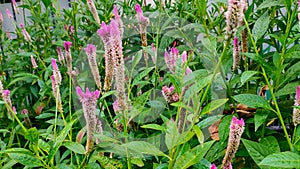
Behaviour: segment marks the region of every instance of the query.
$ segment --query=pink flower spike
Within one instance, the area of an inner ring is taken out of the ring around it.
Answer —
[[[114,12],[115,19],[119,19],[120,17],[119,13],[118,12],[117,6],[115,5],[114,4],[113,14]]]
[[[153,44],[152,42],[151,47],[152,50],[155,54],[156,50],[154,43]]]
[[[53,71],[57,71],[58,70],[58,66],[56,62],[56,59],[52,58],[52,65]]]
[[[66,51],[70,51],[70,47],[72,46],[72,42],[66,41],[64,43],[64,47]]]
[[[87,48],[86,46],[85,51],[87,54],[88,55],[94,55],[96,52],[96,46],[91,44],[87,44]]]
[[[234,37],[234,43],[233,41],[234,47],[238,46],[238,38],[236,37]]]
[[[136,4],[135,9],[137,13],[138,14],[142,14],[143,13],[139,4]]]
[[[9,9],[6,9],[6,12],[9,18],[13,18],[13,17]]]
[[[78,85],[76,88],[76,92],[78,96],[83,97],[85,96],[82,90]]]
[[[213,163],[210,167],[210,169],[217,169],[216,165],[214,164]]]
[[[17,111],[15,106],[14,107],[13,105],[12,110],[16,115],[17,113]]]
[[[35,60],[33,56],[31,54],[31,62],[34,69],[36,69],[38,67]]]
[[[28,114],[28,110],[27,109],[23,109],[21,112],[21,114],[26,115]]]
[[[173,92],[175,88],[173,85],[169,88],[170,92]]]
[[[9,96],[10,95],[10,91],[8,90],[3,90],[3,94],[2,92],[3,96]]]
[[[186,62],[188,58],[188,56],[186,51],[185,50],[182,54],[182,62]]]
[[[240,120],[238,119],[234,116],[233,116],[230,127],[230,129],[236,129],[238,127],[244,127],[245,125],[244,120],[241,118]]]
[[[0,26],[2,24],[3,20],[3,16],[1,12],[0,13]]]
[[[175,55],[179,55],[179,50],[177,48],[173,47],[171,49],[171,53]]]

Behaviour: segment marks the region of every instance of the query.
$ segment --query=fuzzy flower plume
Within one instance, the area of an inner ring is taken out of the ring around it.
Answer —
[[[67,66],[68,73],[71,74],[72,70],[72,57],[70,47],[71,49],[72,43],[72,42],[65,41],[64,44],[65,53]]]
[[[173,47],[172,46],[170,53],[169,53],[166,51],[164,56],[166,64],[170,71],[174,74],[175,74],[176,61],[180,58],[179,50],[177,48]],[[183,63],[187,62],[187,60],[188,56],[186,52],[183,52],[181,56],[182,62]],[[185,73],[186,75],[192,72],[192,71],[188,66],[185,71]]]
[[[61,74],[58,68],[58,66],[56,60],[57,59],[52,58],[52,64],[53,74],[55,79],[56,85],[60,85],[62,80]]]
[[[100,23],[100,19],[98,15],[98,13],[93,0],[87,0],[87,2],[89,9],[91,12],[95,20],[99,25]]]
[[[25,123],[28,128],[31,128],[32,126],[31,122],[28,116],[28,110],[27,109],[23,109],[21,112],[22,115],[24,115],[24,119]]]
[[[225,39],[228,40],[233,36],[235,35],[237,28],[243,24],[244,14],[247,8],[247,4],[246,0],[229,0],[228,3],[228,10],[225,14],[226,20],[226,34]]]
[[[20,12],[17,4],[15,0],[12,0],[13,7],[15,12],[18,14],[20,14]]]
[[[57,47],[57,50],[58,58],[60,62],[60,63],[64,65],[65,63],[65,61],[64,56],[60,47]]]
[[[300,109],[298,108],[294,108],[293,111],[293,122],[296,127],[299,123],[300,125]],[[295,101],[294,106],[300,106],[300,86],[297,86],[296,90]]]
[[[93,76],[97,86],[100,91],[102,89],[101,80],[100,82],[101,78],[99,72],[97,63],[96,58],[96,46],[91,44],[88,44],[86,48],[85,49],[86,54],[88,58],[88,60],[92,73]]]
[[[113,78],[114,72],[114,63],[112,53],[112,46],[110,42],[110,38],[111,36],[110,31],[111,27],[110,25],[106,25],[103,21],[101,27],[97,32],[97,33],[103,42],[104,43],[105,55],[104,53],[105,63],[105,74],[104,87],[104,91],[108,91],[110,89]]]
[[[58,109],[62,114],[63,111],[61,98],[60,89],[58,83],[56,80],[56,79],[55,75],[52,75],[51,78],[52,86],[52,90],[54,97],[57,101],[57,105]]]
[[[122,109],[120,110],[125,110],[126,106],[125,101],[125,69],[123,55],[122,49],[123,49],[122,45],[122,41],[120,36],[120,32],[117,24],[115,20],[111,20],[111,26],[110,33],[111,35],[110,42],[112,46],[112,54],[114,61],[114,67],[116,83],[116,88],[118,95],[118,106]]]
[[[22,33],[24,37],[24,38],[27,42],[31,42],[31,37],[27,31],[23,23],[20,23],[20,28],[22,29]]]
[[[164,86],[162,89],[162,93],[166,101],[171,103],[176,102],[179,100],[179,97],[177,92],[174,92],[174,88],[175,90],[174,86],[172,86],[169,88],[168,86]]]
[[[10,91],[8,90],[3,90],[2,93],[3,100],[12,108],[12,103],[10,97]]]
[[[225,156],[223,159],[222,164],[222,166],[224,169],[228,169],[232,168],[231,163],[231,161],[235,155],[236,152],[239,146],[241,137],[244,130],[244,128],[245,124],[243,119],[238,119],[234,116],[232,119],[230,127],[230,130],[228,144]]]
[[[36,69],[38,67],[36,62],[33,56],[31,54],[31,62],[34,69]]]
[[[142,46],[146,47],[148,45],[147,42],[147,27],[149,24],[150,23],[149,18],[148,18],[144,16],[141,8],[139,4],[136,4],[135,8],[137,15],[136,15],[139,25],[139,31],[141,38]],[[148,53],[145,51],[143,51],[144,58],[147,65],[148,59]]]
[[[80,99],[81,104],[82,102],[83,111],[86,122],[87,138],[86,149],[86,153],[89,153],[94,143],[93,134],[94,133],[98,131],[102,131],[102,129],[98,129],[99,127],[102,128],[101,123],[97,117],[95,111],[96,113],[96,109],[97,101],[100,95],[100,91],[98,90],[91,92],[87,87],[85,94],[80,87],[76,87],[76,92]]]
[[[298,0],[298,16],[299,28],[300,26],[300,0]]]
[[[12,19],[13,19],[13,15],[11,13],[9,9],[6,9],[6,13],[9,18]]]
[[[123,37],[124,29],[123,21],[122,21],[120,16],[118,12],[117,6],[115,5],[114,4],[114,8],[113,11],[115,20],[117,23],[119,28],[120,34],[121,39]]]
[[[240,49],[238,39],[239,38],[235,37],[234,38],[233,47],[234,45],[233,52],[233,70],[237,70],[239,66],[241,59],[240,53]]]

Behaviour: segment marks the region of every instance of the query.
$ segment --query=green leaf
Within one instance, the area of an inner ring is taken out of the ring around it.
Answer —
[[[273,152],[271,151],[270,151],[268,147],[262,144],[248,140],[244,139],[241,139],[248,152],[251,157],[255,162],[257,164],[258,164],[267,156]]]
[[[269,19],[269,15],[267,10],[260,18],[258,18],[254,25],[252,32],[253,37],[255,41],[255,42],[260,38],[267,32],[269,23],[270,22]]]
[[[294,94],[296,92],[296,88],[299,84],[300,86],[300,81],[296,81],[298,82],[289,83],[287,84],[282,88],[276,92],[274,93],[275,97],[286,95],[290,94]]]
[[[56,139],[52,148],[50,152],[48,157],[48,161],[50,161],[54,156],[58,150],[64,140],[72,127],[72,126],[74,122],[73,120],[71,123],[70,121],[60,133]]]
[[[216,99],[218,100],[214,100],[212,101],[204,107],[201,113],[201,115],[204,115],[215,110],[225,104],[228,100],[229,99]]]
[[[166,145],[168,149],[169,150],[170,150],[178,143],[180,135],[179,134],[177,126],[175,122],[176,121],[170,120],[169,120],[167,124],[165,140]]]
[[[278,153],[280,152],[280,148],[279,144],[277,140],[274,136],[269,136],[262,138],[260,141],[260,143],[268,147],[271,152],[272,150],[272,153]]]
[[[281,82],[279,86],[281,86],[287,82],[291,80],[294,80],[298,75],[299,77],[300,71],[300,62],[298,62],[293,65],[289,67],[289,68],[284,75],[283,80],[281,80]]]
[[[222,115],[218,115],[214,116],[211,116],[203,120],[196,125],[198,125],[200,129],[202,129],[211,125],[217,121],[224,116]]]
[[[264,110],[257,110],[254,116],[255,128],[255,133],[259,127],[265,122],[268,116],[269,112]]]
[[[169,158],[169,157],[153,145],[147,142],[143,141],[131,141],[133,142],[126,143],[121,146],[124,147],[125,147],[132,150],[137,151],[143,154],[145,154],[157,156],[164,156]]]
[[[13,76],[18,78],[14,78],[14,80],[13,80],[9,83],[7,87],[8,87],[20,81],[27,81],[25,82],[30,83],[36,79],[40,78],[39,77],[35,75],[28,73],[19,73],[21,74],[17,74]]]
[[[204,135],[201,130],[197,125],[194,125],[193,128],[194,132],[195,132],[197,137],[200,144],[203,145],[204,141]]]
[[[243,72],[243,73],[241,77],[241,81],[242,85],[246,82],[253,76],[258,73],[260,72],[254,71],[247,71]]]
[[[152,67],[148,68],[144,70],[135,77],[134,78],[132,85],[133,86],[137,84],[141,79],[149,74],[154,68],[155,67]]]
[[[257,9],[257,10],[261,10],[262,9],[271,7],[276,6],[283,5],[283,1],[281,0],[265,0]]]
[[[190,112],[193,112],[193,109],[186,104],[185,104],[182,102],[173,102],[175,103],[171,103],[171,106],[177,107],[181,107],[185,109]]]
[[[51,148],[49,144],[43,140],[41,139],[39,139],[38,144],[41,149],[46,152],[49,153]]]
[[[133,70],[137,65],[140,61],[143,55],[142,56],[143,51],[141,50],[137,52],[133,59],[132,66],[132,72]]]
[[[131,163],[137,165],[139,167],[143,167],[145,165],[142,159],[140,158],[131,158],[130,161],[131,159]]]
[[[248,107],[257,108],[264,108],[269,110],[273,110],[272,109],[268,102],[267,101],[267,100],[260,96],[252,94],[238,94],[240,95],[233,96],[234,100],[235,100],[240,103],[247,105]]]
[[[233,115],[227,115],[229,116],[225,116],[221,121],[219,125],[219,129],[223,129],[222,130],[218,130],[219,134],[218,132],[220,140],[223,144],[228,138],[228,137],[230,130],[229,126],[230,126],[232,119]]]
[[[176,161],[174,167],[174,169],[184,169],[188,168],[193,165],[199,162],[204,156],[210,148],[214,142],[215,141],[211,141],[204,143],[202,147],[202,145],[199,145],[181,155]]]
[[[29,131],[28,129],[25,135],[25,138],[31,142],[36,143],[38,143],[39,137],[39,133],[37,129],[35,128],[37,127],[32,127],[34,128],[30,128]]]
[[[278,153],[275,153],[268,156],[262,160],[259,164],[259,165],[264,166],[270,167],[283,168],[299,168],[300,166],[300,155],[297,154],[292,152],[282,152]]]
[[[165,129],[165,128],[157,124],[147,124],[142,126],[141,127],[141,128],[154,129],[155,130],[164,131]]]
[[[217,45],[217,43],[216,38],[203,38],[201,42],[202,42],[203,46],[211,53],[213,53],[211,54],[215,53]]]
[[[197,82],[190,87],[188,89],[185,93],[184,95],[184,99],[185,101],[189,101],[192,96],[197,93],[201,90],[207,85],[208,85],[209,82],[212,77],[212,75],[209,75],[201,79],[197,80]]]
[[[69,149],[70,150],[76,153],[81,154],[85,154],[85,150],[84,146],[76,142],[68,141],[66,143],[65,141],[63,145]]]
[[[14,160],[26,166],[27,167],[36,167],[43,166],[43,165],[39,159],[34,156],[26,154],[18,153],[8,153],[9,157]]]
[[[5,101],[1,101],[0,99],[0,104],[5,104],[6,102]]]

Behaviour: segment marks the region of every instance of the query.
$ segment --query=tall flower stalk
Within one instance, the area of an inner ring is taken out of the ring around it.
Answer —
[[[104,48],[105,52],[104,56],[105,60],[105,74],[104,87],[104,91],[108,91],[110,89],[113,78],[114,70],[114,62],[112,52],[112,46],[110,42],[110,36],[111,38],[110,31],[111,27],[110,25],[106,25],[103,21],[101,27],[97,32],[97,33],[103,42],[104,44]]]
[[[234,37],[233,46],[234,46],[233,49],[233,70],[237,70],[239,66],[241,58],[240,53],[240,48],[239,44],[238,39],[237,37]]]
[[[298,126],[296,125],[300,124],[300,109],[298,108],[293,108],[293,122],[294,126]],[[300,106],[300,86],[297,86],[296,90],[295,101],[294,106]]]
[[[86,48],[85,49],[86,55],[88,56],[88,60],[92,73],[93,76],[97,86],[100,91],[101,91],[102,87],[101,82],[101,78],[99,72],[97,63],[96,58],[96,46],[91,44],[88,44]]]
[[[72,45],[72,42],[65,41],[64,44],[65,54],[66,58],[67,68],[68,74],[72,75],[71,74],[73,68],[72,65],[72,58],[71,49],[70,49]]]
[[[136,4],[135,8],[137,15],[136,15],[139,25],[139,31],[141,38],[142,46],[145,47],[148,45],[147,42],[147,27],[149,24],[150,23],[149,18],[145,17],[143,14],[143,12],[139,4]],[[148,64],[148,53],[145,51],[143,51],[143,55],[146,63],[146,67]]]
[[[87,2],[89,9],[91,12],[96,22],[100,25],[100,17],[99,19],[98,13],[93,0],[87,0]]]
[[[31,62],[34,69],[36,69],[38,67],[36,62],[33,56],[31,54]]]
[[[23,23],[20,23],[20,28],[23,30],[21,30],[25,40],[28,42],[31,42],[31,37],[25,28],[25,27]]]
[[[222,163],[222,167],[225,169],[230,169],[232,168],[231,163],[231,161],[235,155],[236,151],[237,152],[240,142],[241,137],[244,130],[244,128],[245,124],[243,119],[238,119],[234,116],[233,116],[230,127],[230,130],[228,143],[226,153],[223,159]]]
[[[59,62],[64,65],[65,64],[65,60],[64,56],[60,47],[57,47],[57,51]]]
[[[120,33],[120,37],[122,38],[123,37],[124,29],[123,21],[122,21],[120,16],[116,5],[114,5],[114,10],[113,11],[115,20],[118,25]]]
[[[87,137],[86,150],[86,154],[90,152],[93,146],[94,142],[93,133],[100,132],[102,133],[102,127],[101,123],[97,117],[96,116],[96,109],[97,101],[100,95],[100,91],[99,90],[93,91],[95,92],[90,92],[88,88],[86,88],[86,92],[84,93],[80,87],[76,87],[76,92],[80,99],[81,104],[82,102],[83,111],[86,122]],[[97,140],[98,143],[101,140]]]
[[[58,68],[58,66],[56,62],[56,61],[57,60],[52,58],[52,62],[53,74],[51,77],[52,85],[52,89],[54,97],[57,101],[57,105],[58,109],[60,112],[61,113],[63,113],[62,103],[59,87],[61,83],[62,79],[61,74]]]
[[[122,111],[124,111],[126,107],[125,98],[125,68],[124,64],[123,53],[122,48],[123,50],[121,37],[120,35],[120,31],[118,25],[114,19],[112,19],[110,25],[110,33],[111,35],[110,42],[112,46],[112,54],[114,61],[114,67],[116,83],[116,88],[118,95],[118,105]]]
[[[14,11],[18,14],[20,14],[20,12],[17,4],[15,0],[12,0],[13,7]]]

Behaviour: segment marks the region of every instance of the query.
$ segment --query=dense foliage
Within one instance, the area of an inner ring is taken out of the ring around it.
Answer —
[[[294,0],[269,0],[249,2],[241,0],[197,0],[155,1],[155,5],[136,0],[113,1],[99,0],[72,1],[68,8],[61,9],[56,0],[25,0],[13,9],[29,14],[24,23],[18,25],[13,17],[8,16],[15,28],[14,33],[1,29],[0,78],[0,168],[170,168],[247,168],[299,168],[300,164],[300,43],[299,4]]]

